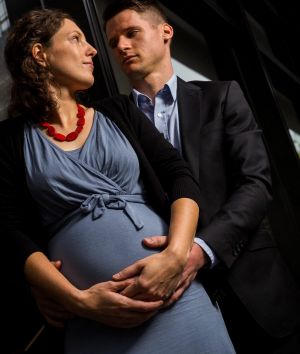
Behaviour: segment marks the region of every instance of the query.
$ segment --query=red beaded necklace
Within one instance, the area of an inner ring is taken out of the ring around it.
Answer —
[[[67,142],[73,141],[77,138],[79,134],[83,129],[85,122],[85,110],[77,103],[76,102],[77,108],[77,118],[78,116],[77,126],[75,130],[66,135],[59,133],[57,133],[54,127],[48,122],[41,122],[38,124],[42,127],[47,129],[47,134],[51,137],[52,137],[56,140],[63,142],[64,141],[69,141]]]

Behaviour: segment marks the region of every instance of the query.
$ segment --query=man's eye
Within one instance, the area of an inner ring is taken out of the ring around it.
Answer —
[[[131,30],[133,31],[129,31],[127,34],[127,37],[130,38],[134,36],[138,31],[136,30]]]

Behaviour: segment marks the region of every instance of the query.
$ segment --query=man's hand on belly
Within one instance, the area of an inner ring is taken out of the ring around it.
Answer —
[[[204,267],[207,261],[207,255],[203,250],[198,244],[194,243],[190,253],[188,261],[183,271],[181,279],[176,289],[164,302],[164,307],[169,306],[178,300],[182,296],[185,291],[190,285],[195,278],[199,270]],[[144,246],[148,247],[152,249],[162,249],[166,248],[168,244],[168,240],[167,236],[154,236],[150,237],[144,238],[143,242]]]
[[[178,285],[181,280],[185,264],[172,251],[167,248],[165,248],[162,252],[143,258],[122,270],[113,276],[113,280],[117,280],[134,279],[134,282],[123,291],[122,294],[134,299],[149,301],[161,300],[166,301],[170,298],[177,288]]]

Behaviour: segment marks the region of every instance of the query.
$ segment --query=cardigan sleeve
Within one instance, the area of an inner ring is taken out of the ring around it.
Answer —
[[[41,249],[34,240],[40,235],[40,228],[39,219],[34,209],[34,205],[26,188],[26,184],[24,170],[24,163],[21,157],[21,143],[22,137],[17,135],[21,132],[20,124],[15,125],[9,122],[2,122],[0,129],[1,132],[0,137],[0,223],[2,238],[2,242],[6,255],[13,264],[20,268],[19,270],[23,271],[24,264],[29,255]]]

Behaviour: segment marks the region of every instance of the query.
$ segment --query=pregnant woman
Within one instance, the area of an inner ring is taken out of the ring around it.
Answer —
[[[75,315],[66,325],[65,354],[127,353],[132,354],[163,353],[168,354],[235,353],[218,309],[213,305],[200,282],[194,282],[177,303],[170,307],[163,308],[164,302],[177,287],[193,241],[198,217],[198,188],[190,172],[175,150],[125,96],[105,99],[90,109],[78,103],[76,97],[78,92],[89,88],[93,83],[93,61],[96,51],[86,40],[83,33],[70,16],[57,10],[37,10],[27,14],[17,21],[10,32],[5,49],[5,58],[13,80],[12,97],[10,110],[13,117],[1,123],[0,158],[1,181],[0,186],[1,227],[6,236],[6,248],[13,251],[28,282]],[[160,253],[142,248],[142,238],[153,235],[168,235],[168,247]],[[135,278],[121,281],[112,280],[114,274],[136,262],[140,262],[140,272]],[[60,272],[50,263],[51,259],[61,259],[63,265]]]

